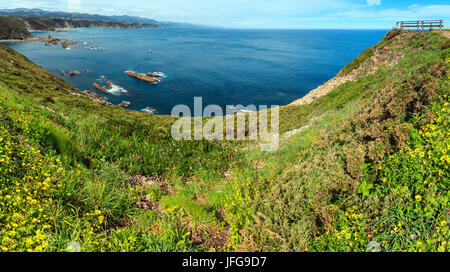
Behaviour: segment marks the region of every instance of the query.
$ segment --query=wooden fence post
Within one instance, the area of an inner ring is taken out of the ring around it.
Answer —
[[[400,23],[400,27],[402,30],[410,28],[416,28],[417,32],[418,30],[419,32],[421,27],[422,31],[425,31],[429,29],[430,31],[434,31],[434,29],[441,31],[444,27],[444,20],[440,19],[442,20],[427,20],[407,21],[403,21],[397,22],[397,27]]]

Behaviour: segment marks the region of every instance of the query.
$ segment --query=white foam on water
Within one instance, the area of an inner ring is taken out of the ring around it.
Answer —
[[[245,107],[228,107],[226,108],[237,113],[250,113],[255,111],[248,109]]]
[[[163,77],[161,78],[166,78],[167,77],[164,73],[160,72],[152,72],[152,74],[154,74]]]
[[[147,113],[152,114],[156,113],[156,110],[150,107],[147,107],[141,110],[141,112],[143,112]]]
[[[111,83],[112,87],[112,89],[107,89],[110,93],[117,96],[122,94],[124,93],[128,93],[128,91],[122,87],[118,85],[117,85]]]

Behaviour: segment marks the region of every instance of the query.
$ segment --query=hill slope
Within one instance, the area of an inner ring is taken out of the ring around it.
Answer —
[[[23,40],[31,36],[31,35],[28,31],[23,23],[18,19],[10,17],[2,16],[0,16],[0,40],[7,39],[14,39]]]
[[[132,23],[149,25],[154,26],[160,26],[161,24],[155,20],[151,19],[144,18],[132,16],[106,16],[95,14],[73,13],[53,11],[47,11],[39,9],[11,9],[9,10],[0,10],[0,15],[19,17],[47,18],[57,18],[75,20],[81,20],[104,21],[111,22]]]
[[[309,101],[280,108],[280,129],[284,134],[279,151],[266,153],[253,148],[241,148],[246,143],[194,141],[174,141],[170,135],[170,128],[175,119],[167,116],[152,116],[93,101],[82,93],[12,50],[0,44],[0,227],[1,251],[61,251],[75,249],[78,242],[82,251],[187,251],[218,250],[289,251],[365,251],[369,243],[377,245],[384,251],[448,251],[449,192],[450,174],[448,168],[450,160],[447,151],[450,147],[448,119],[449,103],[449,39],[438,33],[430,32],[424,33],[395,31],[389,33],[379,44],[369,49],[342,70],[339,77],[354,73],[351,80],[329,88]]]
[[[92,28],[108,28],[131,29],[148,27],[152,27],[154,25],[141,23],[127,22],[106,21],[98,20],[78,19],[62,18],[47,18],[25,17],[19,17],[18,20],[22,21],[26,28],[32,30],[49,31],[53,31],[57,29],[66,28],[79,28],[83,27]]]

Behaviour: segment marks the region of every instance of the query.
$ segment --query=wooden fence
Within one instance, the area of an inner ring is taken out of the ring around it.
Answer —
[[[397,25],[399,25],[402,30],[406,28],[416,28],[418,32],[420,30],[424,31],[426,29],[432,30],[437,29],[441,30],[444,26],[444,24],[443,20],[420,20],[418,21],[402,21],[397,23]]]

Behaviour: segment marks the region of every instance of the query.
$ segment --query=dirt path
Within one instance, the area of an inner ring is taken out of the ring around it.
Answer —
[[[442,34],[448,38],[450,38],[450,30],[444,30],[443,29]]]
[[[383,47],[385,48],[378,47],[375,51],[372,57],[366,61],[360,66],[346,75],[338,75],[322,85],[311,91],[306,95],[302,98],[296,100],[288,106],[298,106],[312,103],[316,99],[327,94],[333,90],[344,84],[348,82],[355,81],[362,77],[375,73],[380,67],[392,67],[397,64],[402,55],[400,51],[396,51],[388,50],[391,48]],[[399,40],[402,36],[397,36],[395,39]],[[448,31],[447,33],[443,35],[449,35]]]

